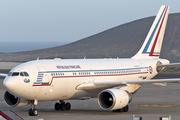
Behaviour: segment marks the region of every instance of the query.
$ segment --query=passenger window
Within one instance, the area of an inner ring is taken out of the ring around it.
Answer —
[[[14,72],[13,71],[12,76],[18,76],[19,74],[19,72]]]

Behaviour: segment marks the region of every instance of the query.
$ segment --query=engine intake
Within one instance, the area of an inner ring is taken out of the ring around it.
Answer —
[[[118,89],[108,89],[104,90],[99,94],[98,99],[98,103],[101,108],[107,110],[112,110],[121,109],[125,107],[131,100],[131,96],[126,91]]]
[[[30,102],[30,101],[17,97],[16,97],[7,91],[4,93],[4,99],[7,105],[11,107],[16,107],[25,106],[31,103]]]

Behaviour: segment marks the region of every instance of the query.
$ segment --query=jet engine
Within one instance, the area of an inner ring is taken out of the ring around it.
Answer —
[[[16,97],[7,91],[4,93],[4,99],[7,105],[11,107],[16,107],[25,106],[31,103],[30,102],[30,101],[17,97]]]
[[[128,104],[131,100],[132,99],[129,93],[123,90],[119,89],[106,89],[99,93],[98,99],[98,103],[101,108],[105,110],[112,110],[121,109],[128,105]]]

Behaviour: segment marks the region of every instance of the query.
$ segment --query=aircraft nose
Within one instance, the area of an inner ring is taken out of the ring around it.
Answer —
[[[23,95],[26,94],[24,93],[28,91],[28,88],[26,91],[27,85],[24,85],[27,83],[23,83],[25,82],[21,79],[17,77],[8,77],[4,79],[6,80],[3,81],[3,85],[7,91],[14,95],[19,97],[23,97]]]
[[[3,81],[3,85],[8,91],[12,91],[14,86],[14,84],[12,80],[7,78]]]

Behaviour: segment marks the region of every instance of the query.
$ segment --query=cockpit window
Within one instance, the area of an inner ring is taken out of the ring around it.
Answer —
[[[23,72],[25,76],[29,76],[30,75],[26,72]]]
[[[8,76],[20,76],[18,75],[23,76],[28,76],[30,75],[26,72],[10,72],[9,71]]]
[[[30,75],[26,72],[20,72],[20,76],[28,76]]]
[[[20,72],[20,76],[24,76],[23,72]]]
[[[13,71],[12,76],[18,76],[19,74],[19,72],[14,72]]]

